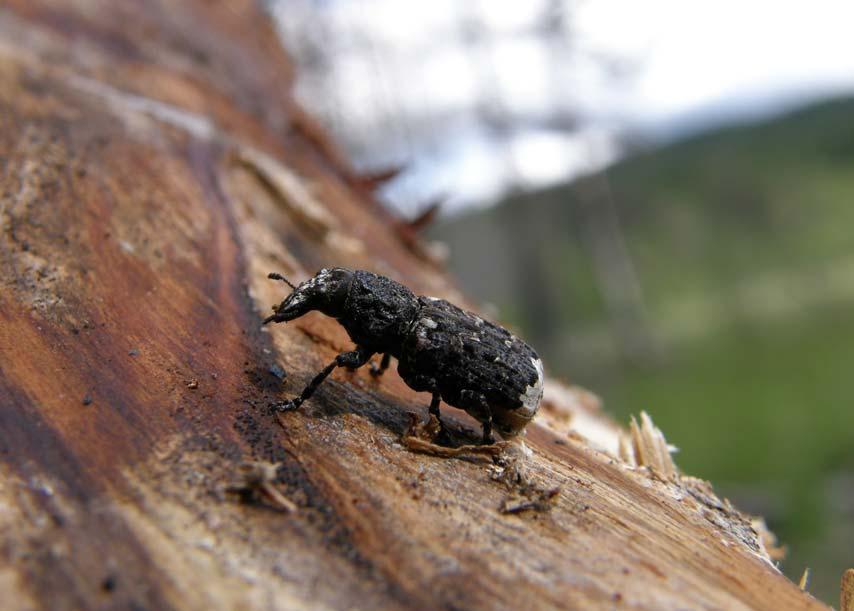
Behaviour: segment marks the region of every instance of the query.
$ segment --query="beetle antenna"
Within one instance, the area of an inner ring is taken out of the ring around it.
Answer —
[[[280,280],[284,282],[293,289],[295,290],[296,286],[293,284],[285,277],[281,274],[274,272],[268,273],[268,278],[275,280]]]

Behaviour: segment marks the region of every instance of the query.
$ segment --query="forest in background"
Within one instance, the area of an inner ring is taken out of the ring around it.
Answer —
[[[764,516],[790,550],[783,568],[796,581],[806,565],[813,569],[813,591],[832,601],[841,571],[851,562],[850,542],[854,540],[854,382],[849,368],[854,352],[854,165],[854,99],[838,99],[807,107],[771,120],[710,131],[656,149],[637,152],[596,175],[542,191],[511,196],[496,207],[449,219],[436,226],[431,235],[451,246],[450,267],[468,293],[495,307],[496,316],[515,325],[545,357],[549,373],[599,392],[611,413],[622,420],[644,408],[681,449],[676,461],[688,472],[709,479],[738,505]]]

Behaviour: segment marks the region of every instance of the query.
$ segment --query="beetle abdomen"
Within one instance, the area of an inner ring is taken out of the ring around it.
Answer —
[[[417,390],[429,390],[423,387],[423,372],[431,372],[443,400],[448,404],[465,409],[477,417],[480,405],[470,404],[472,393],[483,396],[497,420],[501,410],[513,410],[517,419],[529,420],[537,410],[542,395],[543,383],[542,364],[535,351],[524,342],[504,329],[443,300],[427,297],[418,297],[421,309],[406,334],[399,359],[399,372],[404,381]]]

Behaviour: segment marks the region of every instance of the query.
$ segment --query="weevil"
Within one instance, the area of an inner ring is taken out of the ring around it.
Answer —
[[[442,299],[415,295],[409,288],[389,278],[366,271],[332,268],[320,270],[315,276],[296,286],[280,274],[270,273],[269,278],[287,283],[293,290],[280,304],[273,306],[274,314],[263,320],[264,324],[294,320],[311,311],[318,311],[337,320],[345,329],[356,346],[354,350],[341,353],[312,379],[298,397],[276,404],[280,411],[297,410],[337,367],[358,368],[368,363],[375,354],[383,354],[379,367],[371,363],[371,373],[379,376],[388,368],[391,356],[397,360],[399,377],[413,390],[432,394],[429,412],[440,419],[440,402],[463,409],[481,423],[484,443],[491,443],[493,426],[505,439],[519,435],[537,412],[543,394],[544,374],[541,360],[531,347],[502,327],[487,321]]]

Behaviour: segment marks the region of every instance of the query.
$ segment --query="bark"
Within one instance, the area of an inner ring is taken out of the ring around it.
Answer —
[[[349,342],[338,324],[317,314],[268,330],[258,323],[284,295],[284,285],[265,279],[272,270],[303,280],[323,265],[368,268],[403,281],[416,291],[466,303],[421,245],[376,205],[324,136],[292,100],[293,71],[266,16],[249,0],[217,2],[11,0],[0,9],[0,513],[0,597],[4,609],[462,608],[824,608],[773,568],[759,525],[715,497],[709,486],[675,471],[660,432],[646,419],[625,434],[601,414],[592,395],[549,381],[546,401],[525,442],[534,454],[526,459],[516,447],[504,472],[481,454],[448,458],[417,452],[423,446],[403,438],[412,411],[423,421],[430,397],[411,392],[392,371],[376,381],[366,371],[336,372],[300,412],[271,417],[268,404],[293,395]],[[477,443],[477,426],[462,413],[447,409],[446,417],[459,442]],[[246,460],[278,465],[245,467]]]

